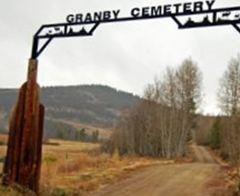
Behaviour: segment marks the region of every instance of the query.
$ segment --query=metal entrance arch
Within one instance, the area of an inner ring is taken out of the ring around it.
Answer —
[[[36,60],[44,50],[53,39],[58,38],[81,37],[92,36],[95,31],[100,24],[110,23],[125,22],[134,21],[155,19],[170,18],[176,23],[179,29],[185,29],[206,27],[223,26],[229,25],[233,27],[240,33],[240,26],[238,26],[240,23],[240,5],[239,7],[221,8],[202,11],[191,12],[185,13],[169,14],[153,16],[129,17],[125,17],[114,19],[95,21],[88,21],[77,23],[61,23],[42,25],[36,33],[33,38],[33,42],[31,58]],[[191,18],[196,16],[203,17],[202,21],[195,22]],[[239,12],[239,14],[235,14],[235,18],[231,19],[226,19],[232,12]],[[177,19],[183,17],[188,17],[188,20],[183,22],[179,19]],[[39,40],[45,40],[45,43],[41,46],[39,46]],[[222,20],[219,16],[226,17]],[[84,27],[91,26],[88,30]]]

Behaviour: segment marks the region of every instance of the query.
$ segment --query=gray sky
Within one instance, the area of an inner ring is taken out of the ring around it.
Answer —
[[[178,66],[185,58],[192,57],[197,62],[203,73],[204,81],[203,87],[204,91],[204,97],[202,107],[203,113],[218,113],[216,98],[219,80],[231,57],[235,56],[239,53],[240,39],[240,34],[231,26],[205,28],[203,29],[178,30],[176,24],[170,19],[161,19],[157,20],[152,20],[100,25],[96,31],[93,37],[83,38],[55,39],[39,58],[39,82],[41,86],[89,84],[96,83],[105,84],[126,91],[141,95],[144,87],[150,82],[152,82],[155,76],[160,75],[167,66]],[[83,13],[104,10],[121,9],[121,15],[128,13],[133,7],[152,6],[168,3],[183,2],[185,1],[161,0],[134,0],[136,1],[124,0],[119,1],[113,0],[69,0],[65,1],[55,0],[43,0],[39,1],[27,0],[8,0],[2,2],[0,8],[0,51],[1,55],[0,60],[0,88],[11,87],[18,87],[25,81],[27,68],[27,63],[30,56],[32,40],[32,36],[42,24],[65,22],[66,15],[73,13]],[[216,0],[214,8],[226,6],[240,6],[240,0]]]

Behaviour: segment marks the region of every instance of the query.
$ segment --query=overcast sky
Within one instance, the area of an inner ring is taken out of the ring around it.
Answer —
[[[205,113],[218,113],[217,107],[216,94],[218,88],[219,80],[225,69],[230,59],[235,56],[240,52],[240,35],[232,26],[215,27],[200,29],[182,30],[178,30],[176,24],[170,19],[160,19],[158,20],[152,20],[111,24],[103,24],[98,27],[93,37],[83,38],[58,39],[54,40],[39,58],[39,76],[38,80],[41,86],[92,84],[105,84],[126,91],[141,95],[144,87],[153,80],[155,76],[160,75],[167,66],[177,66],[186,58],[191,56],[193,60],[197,62],[203,73],[204,83],[203,82],[204,96],[202,110]],[[55,0],[43,0],[39,1],[27,0],[8,0],[2,2],[0,8],[0,88],[12,87],[17,88],[25,81],[27,69],[27,63],[30,56],[32,40],[32,36],[42,24],[65,22],[66,15],[73,13],[83,13],[104,10],[121,9],[123,15],[128,13],[133,7],[152,6],[168,3],[181,2],[185,1],[141,0],[134,0],[136,1],[124,0],[119,1],[113,0],[69,0],[65,1]],[[216,0],[214,8],[226,6],[240,6],[240,0]]]

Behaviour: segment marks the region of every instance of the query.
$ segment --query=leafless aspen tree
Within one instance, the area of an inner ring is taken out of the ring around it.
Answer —
[[[222,129],[221,133],[222,151],[228,155],[231,161],[235,164],[239,164],[240,154],[240,97],[240,56],[238,55],[237,57],[232,59],[229,64],[220,81],[220,86],[218,95],[219,99],[219,105],[222,111],[225,116],[222,120]]]
[[[116,131],[113,137],[115,141],[115,143],[121,154],[135,154],[151,156],[157,156],[171,158],[184,155],[186,148],[187,141],[190,130],[192,128],[193,120],[192,116],[195,112],[200,99],[200,91],[201,75],[196,64],[190,59],[186,59],[178,69],[168,68],[160,79],[156,79],[154,83],[147,86],[145,90],[143,99],[140,104],[128,113],[119,123]]]
[[[189,58],[184,61],[177,71],[177,80],[176,85],[177,83],[178,97],[178,106],[179,108],[182,112],[183,117],[182,122],[182,133],[181,138],[179,142],[181,143],[182,142],[186,143],[186,140],[188,140],[190,136],[192,130],[195,124],[195,120],[194,115],[201,101],[201,85],[202,75],[196,63],[194,62]],[[179,148],[185,147],[184,144],[180,144]]]
[[[220,81],[220,86],[218,95],[219,99],[219,105],[221,109],[224,114],[229,116],[234,115],[239,113],[240,105],[240,55],[238,55],[238,57],[231,60],[226,71],[224,73]]]

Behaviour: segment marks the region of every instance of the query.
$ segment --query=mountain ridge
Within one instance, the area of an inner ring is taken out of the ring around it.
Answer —
[[[58,119],[61,125],[65,124],[67,130],[73,129],[72,133],[76,127],[69,127],[72,123],[64,123],[64,121],[76,122],[82,124],[91,125],[95,127],[112,127],[116,123],[120,116],[122,111],[130,109],[136,105],[141,98],[133,94],[104,85],[90,84],[92,85],[81,85],[59,86],[41,87],[41,100],[46,109],[45,128],[46,135],[53,137],[57,135],[54,124]],[[0,125],[6,131],[7,124],[12,108],[16,103],[18,94],[18,89],[4,88],[0,88],[0,111],[3,115],[0,118],[2,126]]]

